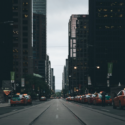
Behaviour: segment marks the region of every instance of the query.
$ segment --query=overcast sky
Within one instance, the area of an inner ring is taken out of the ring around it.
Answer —
[[[50,58],[51,63],[51,67],[54,68],[55,82],[55,89],[62,89],[62,76],[63,68],[65,64],[65,60],[68,56],[68,23],[71,15],[74,14],[88,14],[88,0],[47,0],[47,52]]]

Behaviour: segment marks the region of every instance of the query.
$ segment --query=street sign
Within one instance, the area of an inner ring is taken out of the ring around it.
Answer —
[[[12,90],[12,85],[10,80],[3,80],[2,83],[2,90]]]
[[[14,83],[14,80],[11,80],[11,83]]]
[[[11,71],[10,73],[11,77],[11,83],[14,83],[15,77],[15,72]]]
[[[88,77],[88,85],[93,85],[91,83],[91,79],[89,75]]]
[[[21,78],[21,87],[24,87],[25,85],[25,79],[23,78]]]

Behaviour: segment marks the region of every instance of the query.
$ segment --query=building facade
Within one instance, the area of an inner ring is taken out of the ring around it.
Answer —
[[[125,18],[124,13],[125,15],[125,8],[124,10],[125,5],[125,1],[123,0],[96,0],[90,0],[89,3],[89,21],[90,19],[89,26],[89,32],[90,36],[89,37],[89,68],[89,73],[94,91],[98,91],[102,90],[109,91],[110,87],[114,87],[118,86],[119,82],[121,85],[125,85],[124,73],[125,69],[125,58],[124,60],[125,52],[125,48],[124,50],[125,42],[124,44],[125,38],[124,32],[125,28]]]
[[[70,94],[74,95],[79,93],[80,94],[84,93],[84,90],[86,86],[87,88],[88,80],[87,81],[88,74],[88,48],[87,50],[88,40],[89,20],[89,16],[87,15],[73,15],[70,17],[69,24],[69,49],[68,64],[69,88]]]
[[[33,40],[33,8],[33,4],[32,0],[13,0],[12,4],[13,14],[13,70],[15,73],[15,79],[18,81],[20,81],[20,78],[24,76],[22,75],[29,74],[33,74],[33,58],[32,54]]]
[[[33,0],[33,49],[34,65],[34,72],[41,75],[45,80],[45,67],[46,63],[45,65],[46,55],[46,4],[47,6],[46,0]]]
[[[12,52],[13,48],[13,39],[12,41],[13,35],[13,24],[14,23],[10,23],[10,21],[12,22],[13,20],[12,6],[12,2],[11,0],[7,0],[5,1],[1,1],[0,8],[0,13],[1,11],[0,15],[1,19],[0,17],[0,59],[1,57],[0,66],[0,89],[2,86],[2,81],[5,80],[10,80],[10,71],[13,71],[13,50]],[[7,9],[4,8],[6,7]]]

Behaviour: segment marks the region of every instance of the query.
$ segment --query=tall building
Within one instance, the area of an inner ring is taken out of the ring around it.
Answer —
[[[13,71],[15,71],[15,77],[17,81],[20,81],[20,78],[24,76],[22,75],[29,74],[33,74],[33,58],[32,54],[33,40],[33,15],[32,0],[13,0],[12,4],[13,14],[13,48]]]
[[[89,75],[90,75],[92,84],[94,87],[93,89],[96,91],[104,90],[109,92],[109,88],[112,87],[118,86],[119,82],[121,85],[125,85],[124,73],[125,71],[125,48],[124,50],[125,42],[125,37],[124,33],[125,27],[125,8],[124,10],[125,5],[125,1],[123,0],[96,0],[90,0],[89,3],[89,36],[89,64]]]
[[[13,25],[12,20],[13,22],[12,13],[12,2],[13,1],[9,0],[4,1],[6,0],[0,2],[0,13],[1,11],[0,15],[1,19],[0,17],[0,60],[1,58],[0,65],[0,89],[2,86],[2,81],[5,80],[10,80],[10,71],[14,70],[13,69],[13,43],[12,38],[13,34],[12,30],[13,32]],[[6,6],[6,10],[5,8]]]
[[[44,77],[45,80],[45,71],[46,73],[45,69],[46,51],[46,4],[47,6],[46,0],[33,0],[33,49],[34,65],[34,72],[38,74],[39,74]]]
[[[78,93],[80,94],[84,93],[84,89],[87,85],[88,84],[87,80],[88,70],[87,68],[88,64],[88,51],[87,47],[88,43],[88,39],[89,21],[89,16],[87,15],[73,15],[70,17],[69,24],[69,49],[68,64],[68,68],[69,84],[69,88],[70,94],[74,95]]]

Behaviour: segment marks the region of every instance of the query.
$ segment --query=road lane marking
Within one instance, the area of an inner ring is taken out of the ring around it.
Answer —
[[[101,110],[108,111],[109,113],[110,110],[105,109],[101,109]]]
[[[12,112],[17,111],[17,109],[13,110],[12,111]]]
[[[56,115],[56,119],[58,119],[58,115]]]

